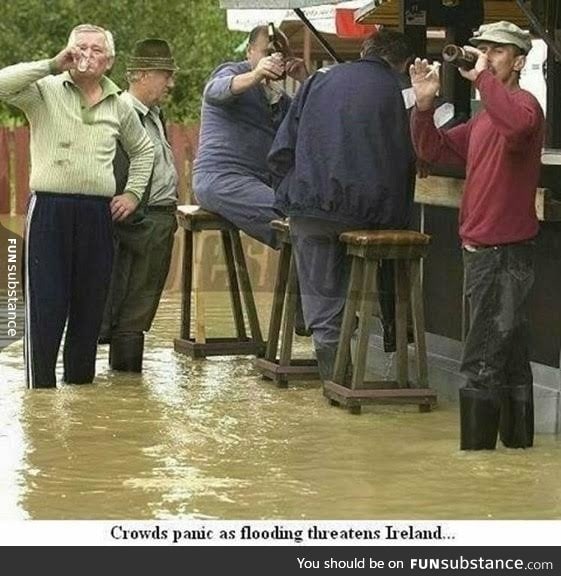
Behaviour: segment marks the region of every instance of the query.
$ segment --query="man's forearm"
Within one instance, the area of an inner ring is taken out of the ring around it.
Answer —
[[[125,189],[125,193],[131,193],[140,201],[142,197],[149,180],[152,169],[154,157],[153,145],[147,136],[143,145],[135,154],[130,157],[129,175]]]
[[[54,60],[46,59],[34,62],[22,63],[6,67],[0,70],[0,99],[4,99],[9,100],[27,88],[38,80],[56,72],[55,69]]]
[[[230,89],[231,93],[235,95],[240,94],[246,91],[260,83],[261,79],[255,72],[254,70],[253,70],[246,73],[240,74],[233,77],[230,85]]]

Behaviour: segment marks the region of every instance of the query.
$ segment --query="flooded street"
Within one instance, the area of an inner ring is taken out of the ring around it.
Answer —
[[[552,436],[537,436],[535,449],[524,451],[499,449],[495,452],[469,453],[459,452],[456,406],[443,404],[430,414],[419,414],[416,409],[399,407],[367,410],[359,417],[328,405],[316,383],[292,383],[287,390],[278,389],[254,371],[251,357],[215,358],[194,361],[173,351],[173,338],[179,333],[180,299],[176,294],[163,299],[154,327],[147,339],[143,376],[112,373],[107,366],[107,346],[100,348],[96,384],[83,386],[63,386],[56,390],[26,390],[24,383],[21,340],[0,353],[2,392],[0,396],[0,519],[465,519],[561,519],[561,443]],[[226,306],[211,310],[215,323],[230,322]],[[299,338],[298,345],[304,352],[311,347],[311,341]]]

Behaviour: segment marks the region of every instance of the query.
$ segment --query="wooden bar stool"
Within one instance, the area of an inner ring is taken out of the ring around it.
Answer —
[[[286,387],[289,380],[314,380],[319,378],[316,359],[292,359],[292,353],[295,319],[296,313],[298,284],[296,267],[292,253],[289,225],[288,220],[273,220],[270,225],[276,230],[281,243],[277,273],[275,282],[273,299],[266,350],[264,358],[258,358],[255,362],[256,369],[265,377],[272,380],[280,387]],[[282,324],[282,336],[279,355],[277,357],[281,328]]]
[[[340,240],[347,244],[347,252],[352,258],[352,266],[336,359],[332,379],[324,384],[324,394],[332,404],[346,407],[353,413],[360,413],[362,404],[417,404],[421,412],[429,411],[436,402],[436,393],[428,388],[428,376],[420,267],[421,259],[427,255],[430,236],[418,232],[405,230],[381,230],[377,231],[352,231],[341,234]],[[385,259],[395,261],[396,352],[397,356],[396,380],[365,382],[366,358],[374,305],[377,300],[376,275],[378,262]],[[417,382],[413,383],[408,380],[407,316],[410,298],[416,354]],[[359,313],[358,335],[351,384],[345,386],[345,373],[350,357],[350,346],[357,312]]]
[[[241,243],[239,231],[234,225],[216,214],[206,211],[195,205],[184,205],[177,208],[178,223],[185,231],[185,241],[182,272],[183,276],[181,334],[174,342],[174,350],[196,358],[218,355],[262,355],[265,349],[246,263]],[[232,309],[237,337],[206,338],[205,303],[202,287],[203,245],[201,236],[203,231],[220,231],[223,247]],[[194,336],[191,335],[191,297],[194,292],[195,311]],[[244,303],[251,336],[247,336],[241,298]]]

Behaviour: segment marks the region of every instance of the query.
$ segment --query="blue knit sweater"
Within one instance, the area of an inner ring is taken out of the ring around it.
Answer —
[[[220,66],[213,72],[205,88],[203,98],[200,140],[198,153],[193,171],[252,175],[267,183],[271,181],[266,159],[276,132],[290,105],[290,97],[283,95],[277,105],[271,106],[261,85],[255,86],[240,95],[232,94],[230,88],[233,76],[251,71],[249,61],[227,63]]]

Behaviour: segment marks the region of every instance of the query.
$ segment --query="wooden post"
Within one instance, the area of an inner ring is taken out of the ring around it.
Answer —
[[[312,71],[311,46],[311,31],[304,25],[303,38],[303,59],[307,70],[310,72]]]
[[[11,199],[10,186],[10,159],[8,141],[8,132],[7,128],[0,127],[0,214],[9,214],[10,212]]]
[[[552,50],[548,50],[547,65],[547,95],[546,132],[546,146],[557,148],[561,147],[561,62],[557,60]],[[548,13],[548,18],[546,27],[551,36],[558,39],[561,28],[561,11],[551,9]]]
[[[206,340],[205,313],[206,311],[203,281],[203,261],[204,237],[200,230],[198,233],[193,232],[193,248],[194,252],[193,275],[193,282],[195,294],[194,296],[195,316],[195,343],[200,344],[204,344]]]
[[[29,168],[30,164],[29,143],[29,127],[18,127],[13,130],[14,144],[14,152],[15,156],[14,165],[15,170],[16,214],[25,214],[29,195]]]
[[[400,0],[399,13],[400,30],[406,35],[413,48],[416,55],[422,58],[426,56],[426,33],[428,13],[428,0]]]

